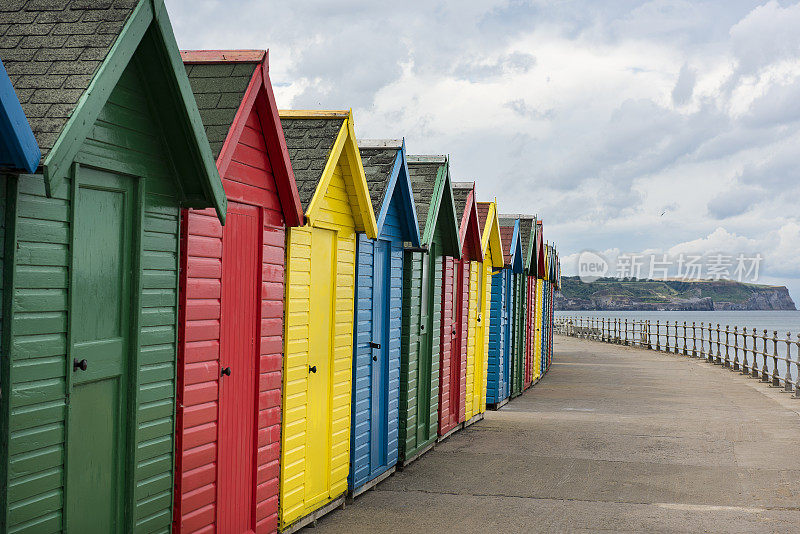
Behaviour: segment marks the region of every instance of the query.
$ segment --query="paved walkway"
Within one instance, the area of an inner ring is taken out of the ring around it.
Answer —
[[[485,420],[457,433],[415,463],[357,499],[344,510],[338,510],[319,521],[317,532],[346,533],[486,532],[505,533],[546,531],[797,532],[800,527],[800,400],[725,369],[690,358],[575,339],[556,338],[554,366],[542,382],[498,411],[487,413]]]

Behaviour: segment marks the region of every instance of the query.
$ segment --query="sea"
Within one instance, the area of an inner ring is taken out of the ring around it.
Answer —
[[[723,332],[721,340],[724,344],[724,329],[727,324],[731,333],[735,325],[740,331],[745,327],[750,335],[755,327],[760,337],[766,329],[770,339],[767,344],[767,353],[773,354],[775,346],[771,340],[773,333],[777,331],[779,357],[785,358],[787,353],[787,333],[793,342],[789,345],[792,377],[796,378],[800,368],[800,340],[797,336],[800,332],[800,311],[555,311],[555,318],[596,318],[638,320],[649,320],[652,326],[657,321],[662,325],[661,329],[660,344],[663,348],[665,340],[663,324],[668,321],[672,326],[676,321],[682,326],[677,330],[682,337],[682,327],[684,320],[690,327],[693,321],[698,328],[702,322],[706,330],[704,338],[708,339],[707,330],[709,322],[715,330],[718,323]],[[778,359],[778,372],[783,377],[786,371],[786,362]],[[747,358],[751,359],[752,338],[748,335],[747,344],[748,349]],[[674,349],[674,329],[670,326],[670,346]],[[767,358],[767,366],[771,374],[775,361],[771,358]],[[763,360],[762,356],[757,356],[756,363],[760,370]],[[762,351],[762,342],[760,338],[757,341],[757,350]],[[716,351],[716,330],[713,334],[714,344],[714,351]],[[729,333],[729,342],[733,347],[733,336]],[[741,335],[737,345],[742,346]],[[691,337],[691,327],[687,330]],[[706,340],[706,351],[709,344]],[[682,338],[679,345],[682,347]]]

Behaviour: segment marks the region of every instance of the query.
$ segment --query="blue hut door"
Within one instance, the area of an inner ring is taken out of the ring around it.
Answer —
[[[373,279],[372,340],[370,344],[372,353],[371,372],[370,453],[370,472],[374,473],[387,464],[388,418],[388,319],[390,314],[389,301],[390,250],[391,242],[377,239],[374,244]]]

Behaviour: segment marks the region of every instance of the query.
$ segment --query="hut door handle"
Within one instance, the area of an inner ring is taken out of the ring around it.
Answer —
[[[377,356],[374,356],[372,357],[373,361],[377,361],[378,360]]]
[[[78,360],[76,357],[73,361],[73,372],[77,371],[78,370],[86,371],[88,366],[88,363],[86,359]]]
[[[371,341],[369,344],[370,347],[375,349],[379,349],[381,348],[381,344],[380,343],[376,343]]]
[[[317,370],[316,366],[309,366],[309,372],[312,373],[316,373]]]
[[[223,367],[221,371],[221,376],[231,376],[231,368],[229,367]]]

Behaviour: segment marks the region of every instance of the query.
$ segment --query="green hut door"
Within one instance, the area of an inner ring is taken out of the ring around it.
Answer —
[[[66,483],[66,531],[71,532],[91,533],[122,532],[125,477],[128,393],[131,384],[129,358],[131,348],[132,268],[138,260],[133,237],[137,227],[134,207],[137,202],[134,179],[80,167],[77,178],[72,245],[70,340],[72,361],[68,365],[70,380],[68,404]]]
[[[433,300],[433,288],[430,261],[434,254],[435,245],[431,244],[428,255],[422,257],[420,321],[419,353],[417,383],[417,447],[426,442],[430,437],[430,412],[432,396],[431,387],[432,359],[431,355],[432,331],[432,312],[430,304]]]

